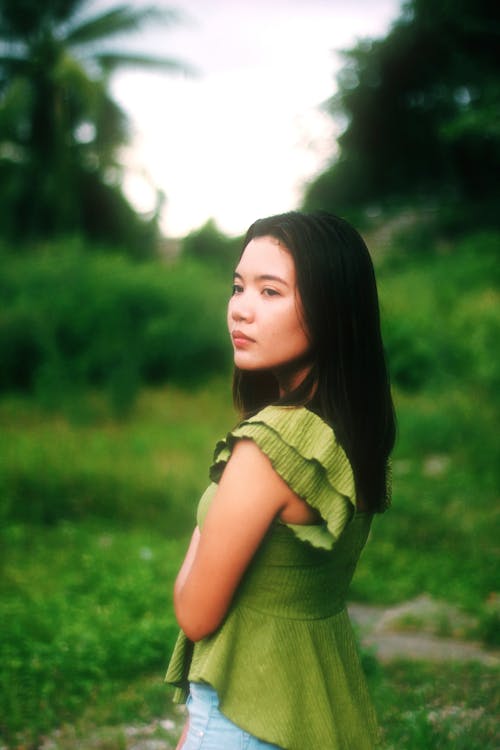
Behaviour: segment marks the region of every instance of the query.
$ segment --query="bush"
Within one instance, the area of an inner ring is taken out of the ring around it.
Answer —
[[[378,270],[385,344],[393,382],[406,391],[418,391],[427,386],[441,386],[465,379],[477,387],[494,395],[498,393],[500,381],[500,365],[493,353],[500,334],[499,290],[500,274],[497,260],[500,235],[492,233],[484,233],[466,238],[446,254],[412,257],[388,256]]]
[[[59,246],[51,251],[20,258],[4,254],[5,271],[0,281],[0,294],[5,301],[0,317],[0,347],[3,354],[0,364],[0,391],[36,392],[47,405],[59,404],[64,395],[89,385],[106,389],[117,412],[121,413],[129,407],[140,384],[164,382],[191,384],[205,380],[208,375],[225,370],[230,350],[225,332],[224,314],[227,287],[206,268],[191,262],[168,266],[159,262],[136,264],[122,257],[99,254],[86,255],[79,249]]]
[[[386,352],[390,365],[391,376],[394,383],[408,391],[418,390],[429,380],[433,370],[435,352],[433,344],[418,325],[414,321],[395,316],[390,318],[385,327],[384,338]]]

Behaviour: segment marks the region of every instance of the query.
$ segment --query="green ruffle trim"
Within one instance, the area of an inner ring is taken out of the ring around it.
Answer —
[[[269,406],[241,423],[216,445],[213,464],[210,469],[210,478],[215,482],[219,481],[236,441],[245,438],[253,440],[268,457],[275,469],[297,495],[319,512],[324,521],[322,525],[306,525],[286,524],[300,540],[308,542],[316,547],[331,549],[355,513],[356,501],[354,478],[351,466],[343,449],[337,441],[332,429],[318,416],[304,407]]]

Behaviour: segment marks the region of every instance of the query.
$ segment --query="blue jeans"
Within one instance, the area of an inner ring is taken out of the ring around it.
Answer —
[[[219,711],[219,700],[216,692],[210,685],[199,683],[190,683],[190,693],[187,703],[189,715],[189,730],[181,750],[279,750],[278,746],[270,744],[260,740],[236,726]]]

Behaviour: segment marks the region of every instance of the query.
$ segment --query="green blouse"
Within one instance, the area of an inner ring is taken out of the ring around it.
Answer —
[[[356,512],[354,480],[351,465],[329,426],[307,408],[270,406],[243,422],[217,444],[210,474],[212,481],[199,502],[197,520],[200,529],[234,443],[241,438],[252,439],[268,457],[281,477],[322,516],[323,524],[303,526],[273,522],[242,580],[224,621],[215,633],[193,645],[181,630],[168,667],[166,681],[177,687],[174,701],[185,701],[189,681],[210,683],[218,693],[222,713],[243,729],[286,750],[368,750],[376,745],[378,729],[346,608],[346,595],[359,557],[370,530],[372,514]]]

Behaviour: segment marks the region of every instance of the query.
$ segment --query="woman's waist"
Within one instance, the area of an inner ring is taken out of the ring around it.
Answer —
[[[250,567],[239,586],[234,603],[278,616],[302,618],[311,618],[326,617],[339,611],[345,607],[346,596],[351,576],[336,576],[331,566],[317,566],[297,567],[257,565]]]

